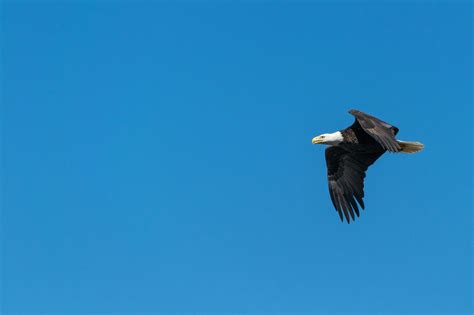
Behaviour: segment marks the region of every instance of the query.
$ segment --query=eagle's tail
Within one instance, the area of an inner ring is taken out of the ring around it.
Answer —
[[[419,142],[403,141],[397,140],[397,141],[401,148],[401,153],[415,153],[421,151],[424,147],[424,145],[423,144]]]

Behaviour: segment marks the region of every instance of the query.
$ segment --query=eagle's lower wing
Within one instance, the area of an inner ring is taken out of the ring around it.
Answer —
[[[349,113],[356,117],[356,121],[362,128],[366,132],[372,137],[386,150],[393,152],[398,152],[402,149],[396,140],[395,136],[398,132],[398,128],[387,123],[377,118],[357,110],[350,110]]]
[[[325,154],[327,166],[328,182],[329,190],[331,199],[334,206],[338,212],[342,222],[344,215],[348,223],[350,223],[350,218],[355,219],[354,213],[359,217],[359,210],[357,201],[364,210],[363,196],[364,198],[364,183],[365,173],[368,167],[376,161],[384,152],[372,153],[353,153],[336,146],[331,146],[326,149]]]

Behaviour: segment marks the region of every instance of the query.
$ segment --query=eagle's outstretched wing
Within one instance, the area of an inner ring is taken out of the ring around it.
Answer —
[[[325,154],[327,166],[328,182],[330,196],[334,206],[338,212],[341,219],[343,222],[343,213],[348,223],[355,218],[354,213],[359,217],[359,210],[357,201],[364,210],[363,196],[364,198],[364,183],[365,173],[368,167],[376,161],[385,151],[373,153],[355,153],[347,151],[340,147],[333,146],[326,148]]]
[[[396,141],[395,136],[398,132],[398,128],[387,123],[377,118],[370,115],[357,110],[350,110],[349,113],[356,117],[356,122],[353,124],[359,124],[365,132],[373,138],[386,150],[393,152],[398,152],[402,150],[398,142]]]

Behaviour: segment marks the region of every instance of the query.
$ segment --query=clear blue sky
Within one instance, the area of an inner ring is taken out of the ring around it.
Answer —
[[[472,193],[472,7],[467,2],[454,4],[407,2],[378,4],[279,3],[175,4],[168,3],[112,4],[102,1],[38,4],[10,1],[2,4],[2,90],[1,113],[3,131],[2,206],[2,314],[378,314],[466,314],[471,311]],[[369,170],[366,183],[366,210],[355,224],[342,224],[327,193],[324,147],[311,145],[312,136],[345,128],[354,120],[347,112],[351,107],[366,111],[400,127],[399,139],[424,141],[426,149],[418,155],[385,155]]]

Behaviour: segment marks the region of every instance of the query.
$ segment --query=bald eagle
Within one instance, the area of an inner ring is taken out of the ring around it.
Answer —
[[[360,215],[358,203],[364,210],[364,181],[366,169],[387,151],[395,153],[413,153],[423,150],[424,144],[417,142],[399,141],[395,137],[400,129],[366,113],[356,110],[350,110],[349,113],[355,116],[355,122],[348,128],[329,134],[323,134],[312,139],[312,144],[324,144],[328,145],[325,151],[329,191],[332,202],[340,217],[342,222],[345,218],[348,223]]]

